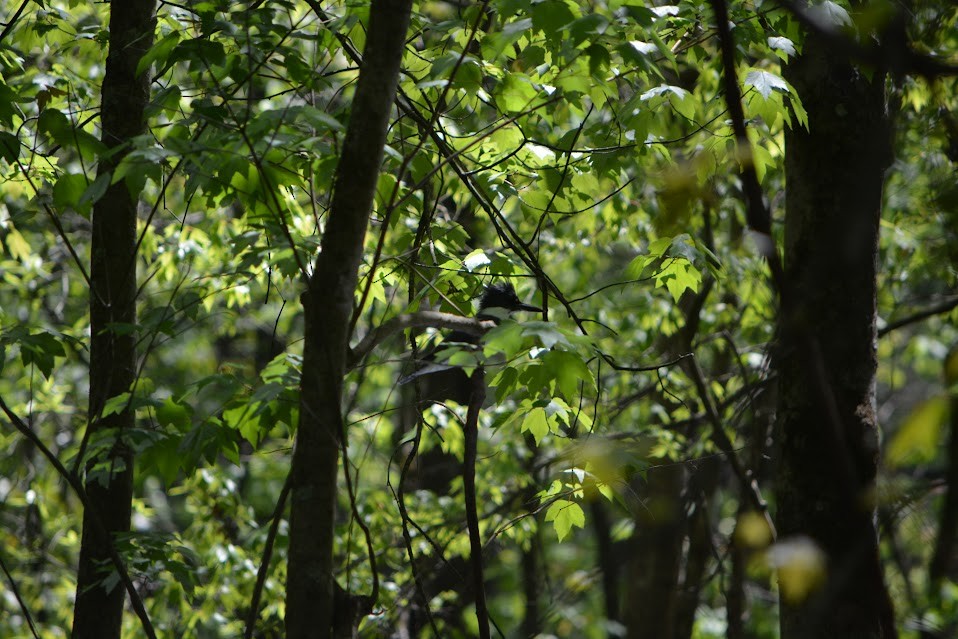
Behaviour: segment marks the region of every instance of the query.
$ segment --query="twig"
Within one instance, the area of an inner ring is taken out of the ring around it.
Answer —
[[[0,396],[0,409],[7,415],[14,427],[42,453],[74,490],[86,511],[91,514],[91,520],[94,524],[97,534],[108,540],[108,550],[111,562],[116,570],[129,595],[132,607],[139,618],[144,631],[149,639],[156,639],[156,634],[143,603],[111,538],[97,512],[90,502],[84,487],[76,475],[70,472],[22,419],[14,413]]]
[[[470,556],[476,600],[476,614],[480,639],[490,639],[489,617],[484,588],[483,563],[482,552],[483,545],[480,533],[477,509],[475,480],[479,416],[485,396],[485,385],[484,372],[481,366],[476,368],[470,378],[472,386],[466,421],[464,428],[463,484],[467,523],[470,545]]]
[[[30,0],[23,0],[23,1],[9,21],[5,25],[3,30],[0,34],[0,43],[8,35],[15,25],[28,4],[29,4]]]
[[[278,499],[271,521],[270,528],[268,532],[262,559],[257,574],[257,578],[252,596],[244,634],[244,639],[252,639],[254,632],[256,620],[258,619],[260,603],[266,580],[279,525],[291,490],[291,473],[287,473],[287,477]]]
[[[773,539],[777,538],[776,529],[769,513],[768,506],[762,495],[756,479],[751,471],[743,466],[735,451],[734,447],[725,432],[720,418],[705,382],[704,376],[697,361],[693,358],[688,366],[689,373],[705,408],[707,416],[712,426],[712,440],[727,457],[734,473],[741,483],[744,490],[755,508],[762,513]]]
[[[6,577],[10,585],[11,590],[26,620],[32,634],[35,639],[40,639],[38,632],[36,628],[31,614],[25,602],[22,598],[16,583],[6,565],[0,553],[0,568]]]
[[[881,337],[893,331],[911,324],[919,322],[937,315],[946,313],[958,307],[958,297],[953,297],[938,304],[912,314],[889,323],[878,331],[878,336]]]

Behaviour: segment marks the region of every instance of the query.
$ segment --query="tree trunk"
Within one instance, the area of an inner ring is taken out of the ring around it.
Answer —
[[[892,607],[886,590],[880,561],[872,490],[877,470],[878,444],[874,390],[876,363],[876,269],[883,175],[891,160],[889,124],[884,101],[884,74],[875,70],[866,75],[811,36],[805,41],[804,52],[786,67],[786,78],[793,84],[809,116],[809,131],[797,126],[786,132],[786,171],[785,278],[780,325],[778,428],[782,440],[776,500],[780,540],[800,535],[809,537],[823,551],[827,562],[826,583],[807,597],[796,599],[782,596],[781,639],[848,637],[876,639],[896,636]]]
[[[132,194],[125,180],[111,185],[93,208],[92,225],[90,314],[91,318],[89,418],[87,441],[110,441],[109,454],[95,456],[88,461],[86,487],[88,505],[84,512],[73,626],[73,639],[119,639],[125,594],[119,583],[107,591],[102,584],[104,564],[109,563],[113,533],[129,531],[133,489],[133,453],[122,437],[134,424],[134,412],[128,407],[101,417],[106,400],[131,390],[136,370],[135,347],[136,247],[137,194]],[[149,72],[136,75],[136,66],[153,43],[155,24],[155,0],[114,0],[111,4],[108,57],[102,88],[101,121],[103,142],[110,149],[123,149],[98,163],[98,175],[109,174],[127,153],[130,140],[145,131],[144,110],[149,98]]]
[[[626,590],[627,603],[623,612],[628,639],[656,639],[673,637],[678,595],[677,589],[684,537],[684,512],[682,494],[686,479],[683,465],[664,458],[662,466],[650,468],[647,472],[646,491],[637,491],[644,498],[636,514],[636,528],[632,541],[634,548],[627,571],[628,579]]]
[[[396,90],[411,10],[411,0],[372,0],[367,41],[337,175],[331,208],[314,270],[303,298],[305,316],[303,369],[300,390],[300,415],[292,466],[292,491],[287,585],[286,622],[288,639],[298,639],[330,637],[334,624],[334,561],[333,548],[339,450],[343,427],[341,401],[349,325],[366,231],[383,156],[387,127]]]
[[[941,605],[942,584],[946,580],[955,581],[958,576],[958,393],[954,387],[958,379],[958,347],[953,347],[946,358],[944,368],[944,382],[949,395],[949,425],[948,444],[946,449],[945,492],[942,500],[937,537],[929,564],[927,592],[930,605],[933,610]],[[954,622],[941,628],[925,628],[922,632],[922,639],[944,637],[954,630]]]

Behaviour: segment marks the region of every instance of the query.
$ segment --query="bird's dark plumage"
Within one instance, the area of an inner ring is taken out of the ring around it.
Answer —
[[[533,312],[540,312],[541,308],[522,302],[518,296],[513,285],[507,282],[500,282],[487,287],[480,300],[479,311],[478,317],[483,320],[483,311],[490,308],[501,308],[511,312],[522,310]]]

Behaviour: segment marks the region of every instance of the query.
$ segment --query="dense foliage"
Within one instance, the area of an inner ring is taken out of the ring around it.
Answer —
[[[469,316],[484,286],[504,279],[545,312],[508,317],[486,335],[480,353],[461,348],[450,359],[470,370],[484,362],[489,391],[480,433],[477,481],[491,619],[509,637],[528,627],[553,637],[604,637],[623,627],[608,615],[602,547],[609,543],[623,566],[650,507],[645,485],[648,469],[681,464],[698,483],[690,502],[706,512],[708,549],[692,637],[725,637],[729,589],[743,590],[751,636],[775,637],[779,579],[794,597],[815,586],[815,568],[770,539],[712,430],[714,419],[768,498],[774,469],[772,347],[777,305],[764,260],[745,223],[740,160],[726,107],[713,14],[708,2],[651,3],[495,0],[481,3],[419,2],[415,8],[358,288],[352,344],[396,316],[429,308]],[[140,64],[153,78],[148,128],[111,176],[96,177],[103,153],[98,118],[108,30],[108,4],[47,0],[5,6],[0,49],[0,395],[9,412],[0,418],[0,558],[5,572],[0,632],[3,637],[67,636],[72,621],[81,504],[48,452],[70,472],[108,478],[112,468],[83,466],[113,442],[87,438],[90,211],[112,181],[139,193],[138,322],[119,328],[136,334],[139,372],[135,386],[110,401],[103,412],[135,407],[138,427],[126,435],[137,453],[133,532],[116,542],[161,636],[230,637],[241,635],[286,476],[297,419],[303,321],[299,297],[323,232],[369,16],[366,3],[224,2],[160,3],[153,48]],[[877,494],[886,569],[903,637],[952,621],[958,609],[958,580],[930,589],[927,577],[947,470],[948,390],[941,368],[956,340],[958,273],[958,98],[954,78],[902,74],[888,81],[897,159],[888,177],[882,222],[878,407],[885,438],[885,469]],[[402,626],[445,637],[473,634],[472,600],[460,587],[469,550],[460,476],[442,470],[462,457],[464,405],[415,406],[422,389],[397,382],[438,337],[427,329],[394,336],[353,365],[345,386],[347,444],[337,529],[338,583],[351,592],[368,593],[374,571],[382,582],[379,600],[359,633],[382,637]],[[730,5],[752,160],[773,215],[775,241],[781,243],[784,129],[809,126],[800,97],[782,77],[781,66],[802,50],[801,29],[792,12],[775,2],[755,0]],[[958,51],[958,9],[916,0],[906,30],[920,52],[947,58]],[[286,527],[282,510],[256,628],[261,637],[283,635]],[[817,5],[818,16],[867,42],[888,20],[890,2],[851,7],[827,1]],[[746,575],[736,573],[729,548],[734,531],[749,551]],[[12,413],[29,425],[37,442],[15,429]],[[139,620],[128,614],[124,632],[138,637]],[[525,619],[529,592],[539,604],[532,621]],[[105,566],[105,587],[117,585],[117,575]]]

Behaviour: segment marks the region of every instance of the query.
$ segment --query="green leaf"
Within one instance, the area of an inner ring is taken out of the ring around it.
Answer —
[[[131,193],[141,193],[147,179],[151,179],[158,184],[162,182],[162,173],[165,160],[175,154],[167,149],[155,145],[146,148],[136,149],[127,154],[120,162],[112,174],[111,183],[116,184],[125,178]]]
[[[593,13],[574,20],[569,28],[571,40],[574,46],[577,46],[584,41],[593,39],[603,34],[609,26],[609,19],[598,13]]]
[[[558,499],[550,505],[546,513],[545,519],[547,522],[552,521],[559,541],[561,542],[569,533],[573,527],[584,528],[585,524],[585,517],[584,512],[578,504],[572,501],[563,499]]]
[[[520,427],[520,432],[528,432],[532,434],[537,445],[540,445],[542,440],[550,431],[549,423],[545,409],[541,407],[535,407],[527,413]]]
[[[496,89],[496,103],[505,111],[512,113],[517,113],[528,109],[539,94],[538,90],[534,87],[529,79],[519,74],[507,73]]]
[[[80,128],[76,128],[63,113],[55,109],[47,108],[42,111],[38,119],[37,127],[39,131],[48,134],[55,143],[63,147],[76,149],[87,161],[91,161],[106,152],[106,146],[96,137]]]
[[[52,188],[53,204],[58,209],[65,209],[70,208],[87,217],[89,216],[90,202],[81,205],[80,201],[88,187],[88,181],[85,175],[81,174],[63,173]]]
[[[496,402],[501,403],[515,389],[519,374],[515,367],[507,366],[498,372],[488,384],[496,389]]]
[[[851,27],[853,22],[847,10],[830,0],[826,0],[822,4],[812,6],[807,9],[807,14],[814,20],[824,27],[829,28]]]
[[[532,11],[532,26],[544,32],[547,38],[554,39],[561,38],[563,28],[575,21],[575,16],[566,3],[561,0],[545,0],[534,5]]]
[[[254,403],[249,403],[224,411],[223,416],[224,422],[231,428],[239,431],[243,438],[255,445],[259,443],[260,438],[265,434],[264,426],[261,422],[261,413],[257,408],[261,405]]]
[[[593,43],[584,51],[589,58],[589,64],[590,72],[593,77],[604,77],[611,64],[611,57],[607,48],[597,43]]]
[[[557,388],[561,395],[570,401],[581,395],[580,384],[587,390],[595,390],[595,382],[591,371],[581,357],[576,353],[570,351],[552,350],[543,356],[544,365],[554,374]]]
[[[180,430],[185,430],[190,424],[192,412],[192,407],[188,404],[182,404],[175,401],[171,398],[166,398],[161,405],[156,408],[156,413],[157,421],[162,425],[168,425]]]
[[[9,163],[13,164],[18,160],[20,151],[20,143],[18,138],[13,134],[6,132],[0,132],[0,156]]]
[[[223,66],[226,60],[225,50],[221,43],[202,37],[181,42],[176,45],[170,55],[171,61],[188,61],[192,71],[206,71],[213,66]]]
[[[88,211],[90,207],[102,198],[111,183],[111,173],[105,173],[98,176],[84,191],[80,197],[78,203],[77,210],[81,212]]]
[[[512,359],[522,350],[523,340],[523,326],[514,321],[502,322],[502,323],[491,330],[483,337],[483,352],[487,357],[500,352],[504,354],[507,359]]]
[[[508,47],[514,44],[526,32],[532,28],[533,22],[531,18],[525,18],[513,21],[504,25],[501,31],[491,34],[482,40],[482,46],[483,52],[487,59],[493,61],[499,58],[506,49]]]
[[[118,414],[126,410],[130,403],[131,394],[127,391],[116,396],[109,398],[102,409],[101,416],[104,417],[114,414]]]
[[[792,91],[789,96],[789,102],[799,124],[808,130],[809,126],[808,115],[801,102],[800,98]]]
[[[553,322],[533,321],[521,323],[522,330],[525,335],[536,337],[544,348],[550,349],[558,344],[569,347],[571,344],[565,334]]]
[[[645,27],[652,26],[658,16],[651,10],[645,6],[641,5],[635,5],[631,4],[624,7],[626,14],[639,25]]]
[[[65,351],[61,342],[52,334],[48,332],[38,332],[19,336],[17,342],[20,348],[21,361],[26,368],[34,364],[46,378],[50,377],[55,362],[55,358],[65,356]]]
[[[156,63],[157,69],[157,75],[162,75],[165,71],[167,67],[167,60],[174,49],[181,39],[179,32],[174,31],[156,41],[147,53],[141,57],[136,70],[137,76],[143,73],[154,63]]]
[[[778,91],[784,93],[789,93],[789,88],[785,81],[780,77],[767,71],[757,70],[753,70],[746,75],[745,84],[753,87],[766,99],[771,95],[772,91]]]
[[[19,113],[18,108],[14,106],[18,98],[18,94],[9,87],[0,78],[0,124],[4,124],[8,127],[12,127],[14,115]]]

